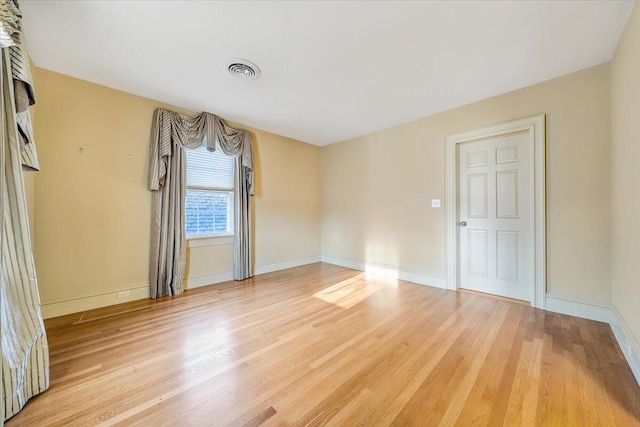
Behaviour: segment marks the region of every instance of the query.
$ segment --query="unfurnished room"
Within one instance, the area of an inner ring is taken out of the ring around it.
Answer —
[[[640,426],[640,0],[517,1],[382,1],[0,0],[1,96],[0,193],[1,426]]]

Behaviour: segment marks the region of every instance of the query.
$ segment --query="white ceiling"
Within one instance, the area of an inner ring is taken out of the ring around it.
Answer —
[[[443,2],[294,2],[88,1],[22,1],[24,25],[31,56],[37,66],[188,109],[209,111],[224,118],[322,146],[379,130],[609,61],[633,6],[633,1]],[[262,68],[262,78],[248,83],[227,75],[224,62],[235,57],[246,58]]]

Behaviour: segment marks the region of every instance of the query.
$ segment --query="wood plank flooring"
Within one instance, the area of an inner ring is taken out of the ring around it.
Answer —
[[[627,426],[640,425],[640,390],[607,324],[536,310],[531,307],[469,293],[453,292],[391,279],[368,278],[364,273],[321,263],[258,276],[243,282],[230,282],[189,291],[180,297],[139,301],[46,321],[51,355],[51,388],[28,403],[24,410],[8,422],[7,427],[99,425],[144,426],[417,425],[476,425]]]

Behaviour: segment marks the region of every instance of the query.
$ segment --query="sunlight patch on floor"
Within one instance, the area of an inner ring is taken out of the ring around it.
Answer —
[[[314,297],[326,302],[346,309],[350,308],[363,301],[370,296],[383,289],[383,285],[375,282],[369,281],[366,273],[361,273],[322,290],[314,294]]]

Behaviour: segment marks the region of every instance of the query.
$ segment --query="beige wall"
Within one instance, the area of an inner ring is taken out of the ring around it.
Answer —
[[[320,148],[259,130],[252,130],[257,141],[255,154],[257,161],[256,174],[255,217],[254,221],[256,266],[256,272],[264,271],[263,267],[289,260],[320,257],[320,234],[321,218],[320,193],[321,187]],[[234,124],[238,129],[244,126]]]
[[[600,66],[349,141],[320,148],[255,129],[257,186],[254,204],[256,269],[316,257],[320,254],[320,222],[322,213],[322,253],[326,256],[380,263],[436,278],[445,276],[444,231],[444,209],[431,209],[431,198],[444,199],[444,136],[540,113],[547,113],[548,291],[577,300],[608,304],[611,298],[610,112],[609,65]],[[150,193],[145,189],[151,113],[160,103],[37,68],[37,103],[35,126],[42,171],[34,175],[34,237],[42,303],[46,304],[100,294],[147,285],[149,247]],[[189,251],[189,278],[198,279],[230,271],[232,260],[231,244],[192,247]]]
[[[637,343],[640,336],[640,227],[640,170],[638,164],[640,160],[640,4],[636,3],[616,51],[611,67],[612,139],[612,178],[613,272],[612,278],[613,290],[613,303],[628,325]]]
[[[431,199],[444,199],[444,141],[446,136],[511,120],[543,113],[547,113],[547,197],[548,291],[571,299],[608,305],[611,297],[610,111],[609,65],[605,64],[449,111],[351,140],[322,148],[322,256],[379,263],[428,276],[445,277],[445,208],[430,208]]]
[[[41,297],[43,305],[103,294],[101,305],[117,303],[114,292],[139,287],[144,290],[148,282],[151,193],[145,189],[152,113],[159,106],[176,109],[154,101],[37,68],[36,90],[37,96],[35,128],[41,171],[34,175],[35,235],[35,254]],[[255,238],[255,262],[257,268],[320,255],[320,149],[314,146],[251,128],[255,142],[257,191],[254,200]],[[232,244],[196,247],[189,249],[189,278],[201,278],[230,271],[232,267]]]

